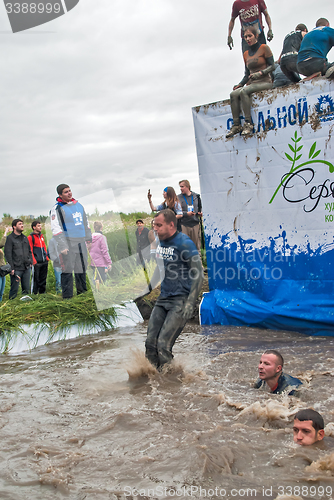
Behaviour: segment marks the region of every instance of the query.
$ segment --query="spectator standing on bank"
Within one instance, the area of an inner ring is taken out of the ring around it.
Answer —
[[[328,78],[334,78],[334,63],[329,63],[327,59],[327,54],[334,45],[334,29],[330,28],[329,21],[324,18],[320,18],[316,23],[316,27],[304,36],[297,57],[297,71],[309,78],[317,76],[324,75]]]
[[[137,264],[141,264],[145,269],[145,262],[148,262],[150,259],[150,247],[149,230],[145,227],[142,219],[137,219],[136,224],[137,228],[135,233],[136,237],[137,245],[136,252],[137,250]]]
[[[5,265],[4,254],[2,250],[2,249],[5,245],[7,235],[11,228],[10,227],[6,227],[4,234],[0,241],[0,267],[4,265]],[[0,275],[0,301],[2,301],[3,295],[5,288],[6,280],[6,276],[1,277]]]
[[[62,272],[59,252],[57,243],[55,237],[52,237],[49,242],[48,247],[48,254],[50,259],[52,260],[55,277],[56,287],[56,294],[61,293],[61,274]]]
[[[86,241],[91,241],[91,231],[89,227],[88,220],[83,206],[76,200],[72,196],[72,192],[70,188],[67,184],[59,184],[57,188],[58,197],[56,199],[56,203],[50,212],[51,218],[51,229],[58,245],[62,270],[61,279],[62,295],[64,299],[73,298],[73,273],[74,271],[77,293],[78,295],[87,291],[86,277],[87,261],[87,254]]]
[[[152,202],[152,196],[149,189],[148,192],[148,198],[150,207],[152,211],[160,211],[168,208],[172,210],[175,214],[177,219],[177,230],[181,232],[181,227],[182,209],[175,191],[173,187],[167,186],[163,192],[164,202],[155,207]]]
[[[181,224],[182,232],[189,236],[190,238],[195,244],[200,254],[201,246],[200,221],[199,217],[202,217],[202,211],[200,195],[192,191],[188,180],[181,180],[179,183],[181,193],[178,196],[182,209],[183,216],[181,220]]]
[[[87,247],[90,254],[91,260],[91,266],[93,270],[95,275],[94,280],[97,285],[101,282],[105,282],[107,278],[106,272],[111,269],[112,263],[110,256],[106,237],[102,234],[103,224],[99,221],[95,221],[93,226],[94,228],[94,232],[92,235],[92,243],[87,243]]]
[[[301,79],[297,69],[297,61],[298,53],[300,49],[304,36],[309,32],[305,24],[298,24],[293,32],[290,33],[284,38],[283,47],[280,57],[280,65],[281,69],[284,74],[291,82],[296,83],[300,81]]]
[[[9,299],[13,299],[16,298],[18,291],[20,281],[21,283],[22,294],[29,294],[30,274],[33,261],[30,245],[27,237],[23,233],[24,227],[22,219],[14,219],[12,222],[13,231],[7,237],[4,249],[6,259],[12,269],[10,274],[11,284],[9,295]]]
[[[33,231],[28,237],[29,242],[32,254],[33,262],[32,289],[33,294],[42,294],[46,292],[46,284],[48,269],[48,263],[49,259],[47,255],[47,251],[45,242],[44,237],[42,233],[42,226],[40,220],[34,220],[31,225]]]
[[[264,32],[264,27],[262,21],[262,15],[263,13],[269,30],[267,36],[269,43],[273,38],[272,23],[264,0],[235,0],[232,7],[232,13],[228,28],[228,45],[231,51],[233,47],[233,42],[232,33],[236,18],[239,17],[241,25],[242,51],[243,53],[249,48],[244,38],[244,33],[246,29],[252,27],[256,28],[259,38],[259,44],[266,44],[266,40]]]

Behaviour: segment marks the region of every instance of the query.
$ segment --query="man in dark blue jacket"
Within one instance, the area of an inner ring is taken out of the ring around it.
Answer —
[[[60,184],[57,188],[58,197],[56,199],[56,203],[50,212],[51,220],[51,229],[57,243],[59,251],[62,270],[61,278],[62,296],[67,299],[73,297],[73,273],[74,271],[77,295],[87,291],[86,279],[87,255],[86,241],[91,241],[91,232],[85,211],[82,205],[72,197],[72,193],[70,187],[66,184]]]
[[[302,383],[299,379],[290,375],[283,373],[283,367],[284,361],[282,356],[277,350],[266,350],[261,357],[258,368],[259,373],[259,377],[254,387],[258,389],[261,388],[268,387],[268,388],[272,394],[280,394],[283,392],[288,391],[288,395],[294,395],[295,391]]]
[[[161,293],[157,300],[149,320],[146,343],[146,357],[158,370],[173,359],[172,349],[176,340],[181,333],[186,321],[191,318],[196,300],[200,291],[203,280],[203,271],[200,257],[195,245],[188,236],[177,231],[177,220],[173,210],[165,209],[155,215],[153,225],[160,241],[156,251],[157,260],[162,259],[164,267],[164,276],[161,283]],[[155,286],[159,279],[159,266],[157,266],[151,281],[151,286]]]
[[[13,232],[9,235],[7,237],[4,249],[5,256],[12,269],[10,277],[11,281],[11,285],[9,295],[9,299],[14,299],[17,295],[20,281],[23,294],[29,294],[30,274],[33,261],[32,255],[28,239],[23,233],[24,228],[22,219],[13,219],[12,224]]]

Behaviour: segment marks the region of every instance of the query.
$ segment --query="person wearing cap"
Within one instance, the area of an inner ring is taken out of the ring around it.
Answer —
[[[78,295],[87,291],[86,277],[87,261],[87,250],[85,242],[92,240],[91,230],[90,230],[87,217],[83,206],[78,201],[73,198],[71,188],[66,184],[59,184],[57,188],[58,197],[56,199],[56,203],[50,212],[52,233],[57,243],[60,259],[62,271],[61,277],[62,297],[66,299],[73,297],[73,271],[75,276],[75,282]]]
[[[304,36],[309,32],[305,24],[298,24],[294,31],[286,35],[283,42],[283,48],[279,60],[281,69],[284,74],[292,83],[296,83],[301,80],[297,68],[297,60],[298,52],[300,48]]]
[[[135,233],[136,237],[137,245],[137,263],[142,265],[145,269],[145,262],[149,261],[151,256],[150,247],[151,243],[149,237],[149,229],[145,227],[144,223],[142,219],[137,219],[136,224],[137,228]]]

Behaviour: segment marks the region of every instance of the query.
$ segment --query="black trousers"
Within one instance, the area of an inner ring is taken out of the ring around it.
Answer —
[[[69,298],[73,297],[73,273],[74,271],[77,293],[78,295],[87,291],[86,277],[87,257],[87,251],[85,243],[83,242],[70,247],[68,254],[61,253],[60,256],[62,271],[61,277],[62,297],[65,298]]]
[[[175,342],[184,327],[186,322],[181,315],[184,304],[188,297],[184,295],[166,298],[158,298],[151,314],[147,331],[147,338],[145,343],[146,349],[146,357],[152,364],[158,368],[169,362],[173,359],[172,349]]]
[[[280,65],[281,69],[285,76],[295,83],[299,82],[301,79],[298,72],[297,67],[297,54],[293,54],[285,57],[283,57],[282,56]]]
[[[48,261],[42,263],[38,263],[34,265],[33,278],[33,292],[34,294],[38,294],[38,293],[42,294],[46,292],[46,284],[48,268]]]
[[[31,268],[29,267],[28,269],[22,270],[15,270],[15,274],[14,275],[10,275],[11,285],[9,295],[9,299],[13,299],[16,298],[18,292],[19,286],[20,282],[21,283],[22,293],[25,294],[29,294],[30,276]],[[16,277],[18,276],[19,278]]]
[[[334,63],[330,63],[326,60],[328,59],[318,58],[311,58],[304,61],[299,62],[297,65],[298,72],[302,74],[306,77],[318,72],[321,72],[322,75],[325,75],[326,72]]]

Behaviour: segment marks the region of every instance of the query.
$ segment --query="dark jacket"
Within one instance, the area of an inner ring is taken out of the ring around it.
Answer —
[[[7,262],[11,265],[12,269],[17,270],[24,270],[30,267],[33,262],[31,250],[29,242],[27,237],[22,233],[20,235],[16,235],[14,231],[8,235],[6,241],[4,249],[5,255]]]
[[[145,227],[144,226],[141,233],[139,233],[138,228],[135,233],[136,234],[137,246],[137,253],[140,257],[146,259],[144,260],[149,260],[150,258],[150,241],[148,236],[149,232],[149,230]]]
[[[290,375],[283,373],[282,373],[279,378],[278,380],[278,384],[277,388],[273,391],[272,390],[272,394],[280,394],[286,390],[286,389],[290,388],[294,389],[287,394],[290,395],[294,395],[295,391],[302,383],[299,379]],[[258,389],[262,387],[265,382],[265,381],[259,378],[255,384],[254,387]]]
[[[180,220],[181,220],[181,225],[188,227],[193,227],[199,224],[199,219],[197,213],[202,211],[202,206],[201,202],[200,195],[192,191],[190,196],[184,195],[182,193],[178,195],[178,198],[182,208],[183,216]],[[193,204],[195,215],[191,216],[187,215],[188,209],[188,205]]]

